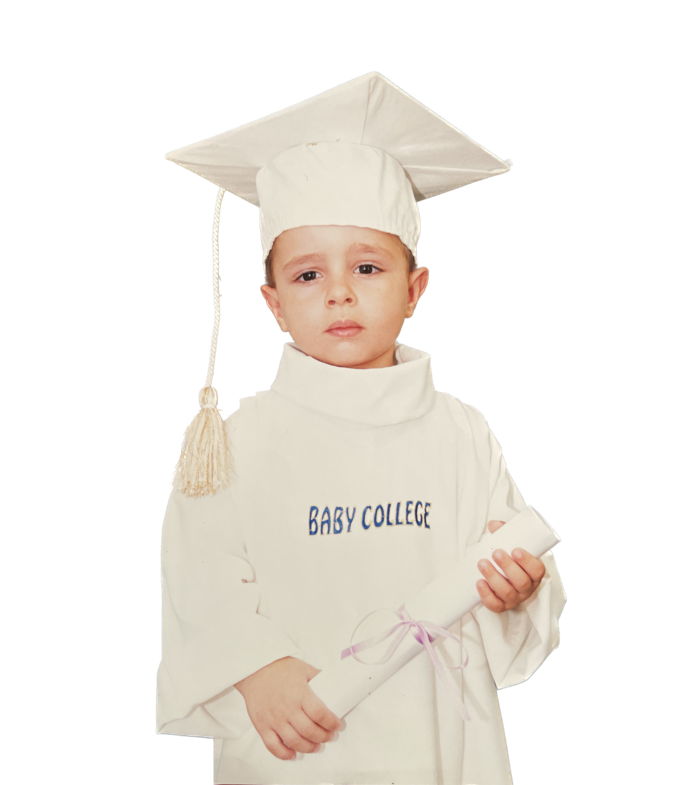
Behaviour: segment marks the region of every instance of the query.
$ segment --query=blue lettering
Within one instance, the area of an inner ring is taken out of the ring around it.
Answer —
[[[430,528],[428,520],[432,502],[421,502],[405,501],[405,519],[401,519],[401,508],[404,502],[396,502],[395,519],[392,520],[391,509],[393,503],[389,503],[385,506],[379,503],[374,509],[373,520],[375,527],[381,527],[385,521],[387,525],[417,524],[419,527]],[[346,532],[350,532],[352,524],[355,520],[357,508],[336,506],[332,517],[329,506],[324,508],[318,525],[319,507],[311,505],[309,515],[309,534],[313,535],[319,532],[324,535],[326,526],[327,534],[332,533],[332,521],[334,534],[342,533],[344,526],[343,514],[345,509],[347,524]],[[372,525],[366,521],[367,512],[373,510],[373,505],[367,505],[363,510],[361,522],[364,529],[369,529]],[[413,504],[414,506],[414,521],[413,518]]]
[[[382,505],[377,505],[374,515],[374,523],[376,527],[381,526],[384,522],[384,509]],[[381,511],[381,518],[378,522],[377,515],[378,511]]]
[[[352,516],[349,517],[348,506],[346,509],[346,515],[348,522],[347,532],[350,532],[351,528],[351,525],[354,519],[356,511],[356,509],[354,506]]]

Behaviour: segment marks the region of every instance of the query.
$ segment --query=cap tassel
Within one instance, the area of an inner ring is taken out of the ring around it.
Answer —
[[[201,409],[185,431],[180,457],[175,470],[174,487],[185,495],[191,497],[210,495],[229,487],[231,468],[231,454],[229,441],[223,420],[217,408],[218,394],[212,385],[220,317],[219,272],[219,245],[218,238],[221,203],[225,190],[220,188],[216,201],[213,234],[213,274],[215,315],[210,357],[206,382],[199,395]]]
[[[218,397],[215,388],[208,386],[200,390],[199,399],[202,408],[186,429],[181,454],[176,468],[175,487],[187,496],[202,496],[215,493],[229,486],[230,464],[230,453],[229,444],[223,420],[217,408]]]

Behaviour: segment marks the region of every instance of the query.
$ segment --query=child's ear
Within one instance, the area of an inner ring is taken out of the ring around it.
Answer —
[[[408,284],[408,297],[406,313],[406,317],[412,316],[419,300],[428,285],[429,271],[427,267],[421,267],[410,273]]]
[[[288,327],[282,314],[276,287],[272,287],[266,284],[260,286],[260,290],[270,310],[273,314],[283,332],[288,332]]]

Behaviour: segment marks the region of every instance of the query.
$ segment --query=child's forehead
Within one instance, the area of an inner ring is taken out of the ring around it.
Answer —
[[[370,253],[392,257],[404,255],[405,246],[397,235],[366,227],[321,225],[306,225],[285,230],[274,241],[274,255],[281,257],[303,254],[321,254],[326,255],[332,252],[351,255]]]

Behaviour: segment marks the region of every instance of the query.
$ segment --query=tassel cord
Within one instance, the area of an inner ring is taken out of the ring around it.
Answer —
[[[216,200],[213,229],[213,279],[214,301],[214,324],[211,344],[211,348],[205,387],[211,387],[214,373],[220,318],[219,264],[219,235],[220,215],[222,200],[225,192],[225,188],[220,188]]]

